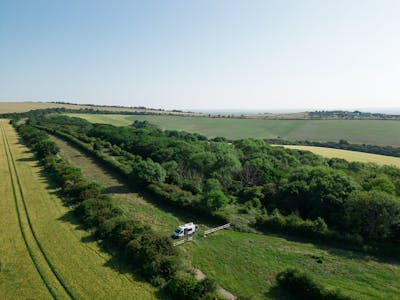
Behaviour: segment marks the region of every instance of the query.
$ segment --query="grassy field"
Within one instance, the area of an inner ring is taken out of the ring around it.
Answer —
[[[331,248],[319,247],[309,243],[302,243],[276,236],[234,232],[235,231],[224,231],[203,239],[199,239],[196,244],[191,243],[184,246],[192,255],[194,264],[206,274],[216,279],[227,289],[237,295],[244,297],[254,296],[254,299],[283,299],[274,293],[275,278],[276,274],[288,267],[295,267],[309,271],[317,280],[325,284],[330,288],[339,288],[346,294],[357,299],[397,299],[400,294],[400,267],[398,263],[391,263],[381,262],[369,257],[348,251]]]
[[[129,298],[144,299],[155,299],[157,291],[150,285],[132,276],[109,255],[101,250],[97,243],[93,241],[90,233],[81,229],[78,222],[67,207],[63,206],[61,200],[56,195],[56,191],[47,185],[47,178],[43,177],[41,168],[26,147],[19,144],[15,130],[4,120],[0,120],[0,154],[3,162],[0,166],[1,183],[0,214],[0,222],[1,226],[0,237],[0,299],[7,299],[95,299],[125,299]]]
[[[368,153],[338,149],[321,147],[312,146],[290,145],[274,145],[279,146],[286,148],[309,151],[321,156],[329,158],[339,158],[344,159],[350,161],[355,161],[367,163],[375,163],[379,165],[391,165],[400,168],[400,158]]]
[[[175,130],[182,130],[190,132],[196,132],[211,137],[222,136],[230,139],[234,139],[250,137],[259,138],[275,138],[280,137],[289,140],[335,141],[344,139],[352,143],[364,143],[368,144],[400,146],[400,121],[360,120],[273,120],[251,119],[207,118],[195,117],[166,116],[148,115],[120,115],[88,114],[68,114],[71,116],[81,117],[95,123],[107,123],[119,126],[123,126],[132,124],[134,120],[146,120],[159,126],[164,129]]]
[[[205,238],[196,236],[196,243],[185,244],[182,248],[192,260],[194,265],[199,268],[208,276],[215,278],[222,286],[236,295],[246,297],[252,296],[256,299],[282,299],[279,290],[274,289],[276,274],[288,267],[298,267],[307,270],[329,287],[342,289],[345,293],[353,296],[357,299],[395,299],[400,293],[400,266],[398,262],[386,263],[374,258],[348,251],[331,248],[319,247],[313,244],[298,242],[285,237],[237,232],[227,230]],[[174,211],[166,212],[164,208],[154,204],[146,198],[125,190],[120,180],[73,147],[62,141],[55,139],[61,148],[62,155],[75,165],[83,169],[84,174],[92,179],[97,180],[107,187],[117,187],[121,193],[112,193],[117,190],[109,188],[109,191],[115,199],[120,199],[120,204],[125,206],[127,213],[133,213],[135,217],[145,220],[161,233],[169,235],[178,223],[188,221],[200,222],[201,228],[208,227],[201,220],[187,213],[185,216]],[[322,259],[322,263],[317,262]]]

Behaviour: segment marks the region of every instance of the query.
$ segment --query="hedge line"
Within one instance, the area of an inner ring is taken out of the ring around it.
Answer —
[[[16,127],[21,136],[28,146],[35,152],[48,173],[57,185],[61,187],[65,201],[74,205],[75,211],[87,227],[94,229],[98,237],[124,254],[126,261],[145,278],[157,286],[163,286],[166,292],[176,299],[218,299],[219,297],[216,292],[216,283],[212,280],[206,279],[198,282],[184,264],[181,256],[168,237],[161,236],[155,232],[148,226],[136,220],[127,218],[121,208],[115,205],[113,200],[107,195],[103,194],[103,187],[95,182],[89,182],[84,179],[80,169],[72,167],[60,158],[57,147],[44,132],[29,125],[21,125]],[[73,142],[82,149],[92,152],[88,146],[76,139]]]
[[[141,157],[127,152],[121,149],[118,149],[122,155],[129,155],[131,158],[131,166],[128,167],[119,163],[108,155],[99,150],[95,150],[92,145],[84,142],[72,135],[58,130],[36,125],[35,127],[44,130],[69,142],[76,146],[87,154],[95,157],[106,166],[123,176],[132,185],[139,186],[158,199],[168,202],[171,206],[190,209],[196,213],[211,217],[220,222],[227,222],[227,219],[222,216],[214,214],[202,205],[202,199],[200,195],[195,195],[188,191],[183,190],[178,186],[161,182],[149,182],[140,178],[133,173],[128,171],[132,169],[135,170],[135,165],[140,164],[141,161],[145,161]]]
[[[279,211],[275,210],[270,216],[264,216],[257,219],[256,226],[260,230],[281,232],[321,241],[328,242],[340,242],[346,244],[348,247],[358,249],[363,245],[362,237],[352,234],[348,234],[346,235],[333,230],[330,230],[322,218],[318,218],[314,220],[305,219],[305,220],[295,215],[282,216]]]

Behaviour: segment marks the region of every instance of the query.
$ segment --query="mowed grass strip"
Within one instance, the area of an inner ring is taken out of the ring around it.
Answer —
[[[77,299],[156,299],[156,292],[155,288],[130,274],[125,266],[121,265],[107,253],[103,252],[89,233],[81,229],[78,221],[68,208],[64,206],[56,194],[57,191],[49,187],[41,169],[32,155],[25,146],[20,145],[15,131],[10,125],[4,125],[15,160],[15,164],[20,180],[21,187],[25,194],[26,205],[38,239],[57,272]]]
[[[101,123],[112,124],[118,126],[124,126],[132,124],[136,120],[146,120],[157,125],[163,129],[174,130],[181,130],[200,133],[208,137],[222,136],[230,139],[249,138],[276,138],[278,137],[289,140],[336,141],[343,139],[353,143],[400,146],[400,121],[382,120],[275,120],[253,119],[239,119],[219,118],[148,115],[88,114],[68,114],[66,115],[84,118],[93,123]]]
[[[234,294],[244,298],[253,296],[251,299],[282,299],[282,295],[276,294],[273,288],[276,284],[276,275],[288,267],[295,267],[308,271],[320,282],[333,289],[338,288],[344,293],[357,299],[397,299],[400,294],[400,267],[399,262],[387,263],[355,252],[326,247],[319,247],[310,243],[301,243],[278,236],[236,232],[229,230],[224,230],[204,238],[198,239],[196,243],[188,243],[183,246],[192,256],[194,265],[202,270],[206,275],[217,279],[220,284]]]
[[[366,163],[375,163],[379,165],[391,165],[400,168],[400,158],[368,153],[338,149],[322,147],[311,146],[291,145],[273,145],[276,146],[280,146],[286,148],[307,151],[309,151],[315,154],[328,158],[339,158],[344,159],[348,161],[354,161]]]

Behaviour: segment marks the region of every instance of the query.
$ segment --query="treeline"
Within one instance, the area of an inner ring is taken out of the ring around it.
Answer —
[[[103,193],[103,187],[95,182],[89,182],[84,178],[80,169],[72,167],[59,157],[58,153],[59,149],[48,137],[46,133],[30,125],[18,125],[17,129],[24,142],[34,151],[40,160],[49,176],[61,189],[64,201],[73,206],[74,210],[87,227],[93,229],[98,237],[106,243],[119,250],[124,256],[127,262],[146,279],[156,286],[163,287],[164,291],[171,295],[175,299],[218,299],[219,297],[216,292],[216,284],[213,280],[207,279],[197,281],[191,271],[184,262],[182,256],[172,244],[170,239],[155,232],[147,225],[124,215],[124,211],[116,205],[113,199]]]
[[[219,222],[225,222],[228,220],[222,215],[211,212],[201,199],[200,195],[195,195],[191,192],[183,189],[176,185],[165,183],[166,173],[163,167],[150,159],[146,159],[123,150],[119,147],[106,142],[101,142],[95,139],[80,136],[79,139],[70,134],[53,128],[49,128],[39,125],[35,126],[71,143],[86,153],[95,157],[108,168],[118,173],[125,178],[127,184],[133,188],[138,188],[146,191],[162,201],[166,201],[173,207],[188,208],[197,213],[210,217]]]
[[[400,157],[400,147],[386,146],[373,145],[365,144],[352,144],[345,140],[341,140],[338,142],[334,142],[330,141],[326,142],[312,141],[289,141],[281,139],[266,139],[266,143],[267,142],[271,144],[286,145],[296,145],[313,146],[330,148],[346,150],[377,154],[383,155],[387,156]]]
[[[122,158],[129,167],[131,181],[139,183],[144,187],[170,203],[180,207],[192,208],[230,221],[238,229],[246,230],[257,225],[300,234],[307,232],[315,232],[309,236],[325,235],[329,237],[335,236],[358,243],[400,243],[400,169],[387,166],[382,167],[372,164],[366,164],[338,159],[325,159],[308,152],[272,147],[262,140],[246,139],[230,142],[220,138],[210,140],[201,135],[177,131],[163,131],[148,122],[135,122],[132,126],[122,127],[100,124],[92,124],[81,119],[58,116],[30,119],[32,123],[73,136],[80,141],[84,141],[87,147],[116,163]],[[272,213],[279,210],[279,215]]]
[[[312,111],[307,113],[308,117],[312,119],[333,119],[354,120],[400,120],[400,115],[398,114],[373,113],[369,112],[353,111],[345,111],[338,110],[334,111]]]

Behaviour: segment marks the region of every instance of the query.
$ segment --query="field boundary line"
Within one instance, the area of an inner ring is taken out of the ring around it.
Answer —
[[[2,125],[3,136],[3,140],[5,139],[6,144],[5,145],[8,149],[11,159],[7,160],[12,164],[14,171],[17,184],[20,193],[23,206],[26,216],[29,228],[32,234],[33,238],[37,245],[41,253],[49,268],[60,284],[68,296],[72,299],[76,299],[65,283],[64,281],[48,257],[43,248],[34,230],[29,213],[27,207],[22,187],[20,182],[19,177],[10,145],[3,126]]]

